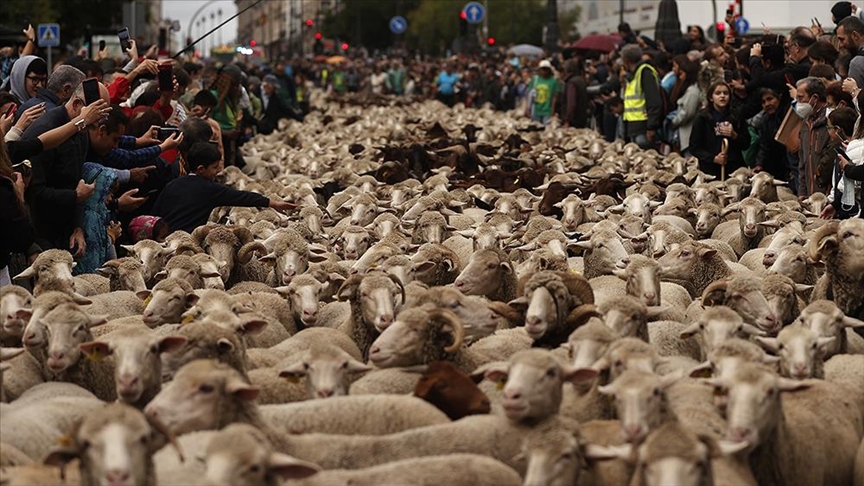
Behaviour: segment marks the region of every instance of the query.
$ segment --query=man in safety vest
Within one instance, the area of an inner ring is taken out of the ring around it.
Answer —
[[[642,61],[643,51],[638,45],[628,44],[621,50],[621,55],[624,66],[628,73],[626,85],[623,91],[624,111],[623,115],[624,137],[627,142],[634,142],[645,149],[654,147],[656,142],[656,131],[662,126],[663,114],[662,103],[657,72],[651,65]]]

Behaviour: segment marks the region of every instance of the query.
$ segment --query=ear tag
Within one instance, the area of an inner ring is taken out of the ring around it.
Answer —
[[[146,308],[150,303],[152,299],[152,295],[149,295],[144,301],[144,307]]]
[[[192,322],[195,318],[195,316],[191,314],[188,314],[183,317],[181,324],[187,324]]]
[[[286,377],[285,378],[286,382],[293,384],[296,384],[300,382],[300,378],[294,375],[290,375]]]
[[[506,382],[505,380],[499,380],[496,384],[496,390],[500,391],[504,389]]]
[[[94,349],[91,353],[87,354],[88,361],[89,360],[93,362],[97,362],[101,361],[104,357],[104,355],[100,353],[98,349]]]
[[[68,446],[66,447],[73,445],[74,441],[74,440],[71,435],[67,434],[64,434],[56,439],[56,443],[63,446]]]

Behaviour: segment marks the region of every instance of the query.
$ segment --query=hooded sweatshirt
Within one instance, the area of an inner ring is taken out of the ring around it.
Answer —
[[[14,63],[10,76],[10,91],[17,99],[19,104],[24,103],[32,97],[27,94],[26,87],[26,76],[31,72],[37,72],[47,75],[47,66],[44,60],[36,56],[28,55],[20,58]]]

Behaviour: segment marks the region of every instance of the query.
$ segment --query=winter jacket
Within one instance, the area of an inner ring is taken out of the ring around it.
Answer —
[[[690,151],[698,160],[700,169],[707,174],[713,175],[719,178],[721,174],[721,166],[714,162],[714,157],[721,152],[723,137],[717,134],[717,122],[714,117],[713,109],[709,108],[700,112],[697,116],[693,124],[689,145]],[[728,114],[720,120],[733,123],[733,128],[737,135],[737,139],[730,139],[727,154],[726,172],[727,176],[740,167],[744,166],[742,151],[750,145],[750,138],[746,122],[730,119]]]
[[[696,117],[698,113],[701,100],[701,93],[698,85],[694,83],[687,88],[683,94],[677,101],[677,112],[672,120],[672,125],[679,130],[680,148],[682,152],[689,148],[691,133]]]
[[[818,180],[817,171],[819,164],[819,158],[823,148],[828,144],[829,136],[827,126],[826,110],[824,106],[807,120],[804,120],[800,127],[799,138],[800,136],[799,159],[798,196],[808,197],[815,192],[827,193],[830,182],[830,174],[827,179]]]

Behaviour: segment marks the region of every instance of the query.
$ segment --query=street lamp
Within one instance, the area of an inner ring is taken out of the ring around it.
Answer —
[[[221,24],[221,20],[222,14],[223,13],[221,7],[217,12],[217,16],[220,24]],[[219,36],[219,43],[221,46],[222,42],[222,33],[221,28],[218,34]]]

